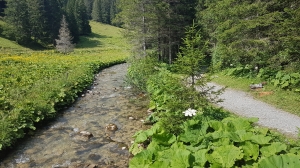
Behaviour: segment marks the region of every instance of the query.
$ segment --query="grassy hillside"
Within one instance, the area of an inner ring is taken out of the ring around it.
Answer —
[[[18,47],[10,47],[9,52],[0,52],[0,150],[7,147],[11,146],[18,138],[22,138],[28,130],[35,130],[35,123],[39,122],[48,118],[54,117],[59,110],[67,106],[75,101],[79,93],[88,87],[93,81],[94,77],[94,73],[108,66],[119,63],[124,62],[129,54],[125,43],[119,31],[121,29],[111,26],[92,22],[91,25],[94,33],[89,36],[83,37],[74,52],[66,55],[58,53],[53,50],[39,51],[34,51],[17,45]],[[10,46],[14,43],[3,38],[1,45],[6,46]]]

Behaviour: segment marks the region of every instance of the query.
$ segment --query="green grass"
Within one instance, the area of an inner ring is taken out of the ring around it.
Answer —
[[[265,85],[263,89],[259,91],[258,91],[254,91],[249,88],[250,83],[257,83],[264,82],[260,79],[256,78],[249,79],[251,78],[234,77],[225,75],[224,73],[216,73],[218,74],[214,74],[213,82],[235,89],[247,92],[257,99],[265,102],[276,107],[283,110],[297,115],[300,116],[300,94],[292,91],[288,91],[277,88],[270,84]],[[271,95],[259,96],[260,91],[267,92],[274,92]]]
[[[122,29],[117,27],[92,21],[91,20],[90,24],[92,28],[92,32],[93,32],[91,35],[85,36],[80,37],[80,42],[76,47],[77,49],[86,50],[96,49],[107,50],[111,49],[116,50],[116,49],[123,50],[127,50],[129,47],[126,43],[125,39],[121,38],[121,33]]]
[[[24,47],[14,42],[4,38],[0,37],[0,51],[7,51],[5,52],[13,51],[15,52],[16,50],[21,51],[25,50],[30,51],[31,51],[31,49]]]

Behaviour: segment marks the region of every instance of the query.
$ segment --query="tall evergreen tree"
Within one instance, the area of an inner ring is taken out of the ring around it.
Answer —
[[[60,28],[61,18],[62,18],[64,5],[63,3],[59,2],[59,0],[44,0],[45,22],[46,26],[46,36],[47,38],[43,40],[48,42],[47,43],[51,44],[55,44],[55,38],[57,37],[59,28]]]
[[[6,7],[6,1],[4,0],[0,0],[0,18],[2,16],[3,18],[4,14],[4,10]]]
[[[30,29],[28,8],[26,1],[22,0],[7,0],[7,7],[5,10],[5,20],[8,24],[10,28],[5,31],[6,35],[14,40],[18,43],[23,44],[25,44],[31,41],[31,33]]]
[[[94,0],[92,11],[91,17],[92,15],[92,20],[99,22],[102,22],[102,13],[101,8],[102,10],[101,4],[102,0]]]
[[[68,23],[69,29],[73,37],[73,42],[78,42],[79,40],[79,36],[80,34],[75,15],[76,0],[68,0],[66,6],[65,11],[66,9],[66,19]]]
[[[91,16],[92,12],[93,4],[94,0],[84,0],[84,3],[86,7],[87,13],[89,20],[93,18]]]
[[[75,10],[74,13],[77,25],[79,30],[79,34],[82,35],[86,35],[90,33],[91,33],[91,28],[89,24],[89,21],[86,7],[84,3],[84,0],[76,0],[75,6]]]
[[[30,34],[32,39],[37,42],[39,41],[43,41],[43,39],[45,36],[46,31],[45,28],[48,25],[45,25],[46,18],[45,17],[45,10],[44,12],[45,7],[43,1],[44,0],[26,0],[28,8],[29,24],[31,33]]]
[[[60,37],[54,41],[56,41],[56,47],[57,51],[61,52],[65,54],[73,51],[74,47],[74,44],[72,44],[72,39],[73,39],[68,28],[68,25],[65,17],[64,14],[61,23],[61,28],[59,29],[59,33],[58,37]]]

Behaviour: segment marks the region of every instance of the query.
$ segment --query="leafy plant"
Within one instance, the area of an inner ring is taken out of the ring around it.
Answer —
[[[174,167],[181,165],[176,167],[275,167],[289,167],[288,164],[293,165],[299,164],[300,155],[294,153],[292,146],[279,141],[272,137],[272,133],[268,129],[264,128],[254,127],[252,124],[258,120],[254,118],[250,119],[238,118],[226,118],[221,121],[212,120],[206,117],[201,117],[197,115],[198,117],[185,121],[182,125],[184,132],[175,137],[167,132],[160,122],[156,123],[153,127],[148,130],[138,132],[134,137],[136,138],[134,144],[131,146],[130,151],[135,151],[133,159],[130,162],[130,167],[158,167],[162,165],[166,167]],[[143,151],[143,145],[145,148]]]

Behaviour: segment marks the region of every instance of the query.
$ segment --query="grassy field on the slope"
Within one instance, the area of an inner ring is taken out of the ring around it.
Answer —
[[[264,81],[260,80],[262,79],[252,78],[245,78],[228,76],[223,73],[218,73],[214,75],[213,82],[215,82],[222,85],[227,86],[231,88],[236,89],[250,93],[254,97],[259,100],[263,101],[274,106],[278,108],[297,115],[300,116],[300,97],[299,93],[295,93],[297,92],[283,90],[275,87],[271,84],[267,83],[267,85],[265,85],[263,89],[259,90],[251,90],[249,86],[249,85],[253,83],[256,84]],[[261,93],[261,95],[260,96],[260,92],[265,92],[265,93],[272,92],[272,94],[265,94]]]
[[[35,123],[55,116],[56,112],[74,102],[80,92],[87,88],[94,81],[94,73],[108,66],[119,63],[124,62],[129,55],[129,51],[126,46],[126,44],[120,33],[120,29],[112,26],[91,22],[93,34],[89,36],[83,37],[76,47],[74,52],[66,55],[58,53],[53,50],[39,51],[28,50],[21,47],[15,50],[11,46],[11,52],[0,52],[0,150],[7,147],[11,146],[18,138],[22,138],[28,130],[35,130]],[[2,45],[10,46],[12,42],[4,39]],[[20,48],[23,52],[18,52]]]
[[[14,53],[17,49],[19,51],[23,50],[27,50],[30,51],[31,49],[26,48],[14,42],[4,38],[0,36],[0,52],[6,51],[7,52],[14,50]],[[6,24],[1,20],[0,21],[0,28],[4,26],[2,25]]]

